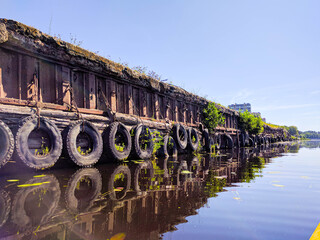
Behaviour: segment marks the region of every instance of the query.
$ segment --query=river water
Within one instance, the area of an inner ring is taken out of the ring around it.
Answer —
[[[0,239],[102,239],[212,239],[309,239],[320,221],[320,141],[309,141],[300,143],[278,144],[257,149],[246,148],[229,151],[219,151],[211,155],[181,156],[177,158],[157,159],[150,161],[130,161],[119,164],[101,164],[91,168],[76,169],[72,166],[67,168],[36,172],[28,169],[13,160],[0,170]]]

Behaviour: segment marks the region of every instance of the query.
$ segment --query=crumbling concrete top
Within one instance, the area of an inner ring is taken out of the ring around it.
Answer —
[[[34,28],[13,20],[4,19],[0,19],[0,45],[11,47],[32,53],[37,55],[41,55],[49,59],[60,62],[73,67],[81,67],[87,70],[106,75],[129,83],[148,88],[148,89],[177,98],[203,105],[207,104],[208,100],[171,84],[165,83],[131,69],[128,67],[107,59],[87,50],[46,34]],[[238,112],[224,107],[220,105],[216,105],[219,109],[226,113],[238,115]]]

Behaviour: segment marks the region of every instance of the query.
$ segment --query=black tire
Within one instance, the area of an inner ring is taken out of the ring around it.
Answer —
[[[28,166],[35,169],[44,169],[53,166],[60,156],[62,151],[63,144],[61,134],[55,124],[47,119],[42,117],[40,119],[40,127],[39,124],[38,117],[31,116],[23,119],[16,135],[16,146],[17,154],[18,158]],[[42,136],[41,139],[41,144],[40,141],[40,136]],[[38,149],[40,149],[38,153]]]
[[[7,222],[9,215],[9,214],[11,210],[11,200],[7,192],[0,190],[0,228]]]
[[[13,153],[14,149],[14,137],[10,129],[4,122],[0,120],[0,163],[0,168],[6,164],[10,159]]]
[[[217,150],[221,148],[221,142],[222,144],[221,135],[217,133],[214,135],[214,143],[216,147]]]
[[[197,133],[195,129],[191,127],[190,127],[187,132],[188,132],[188,141],[189,149],[192,151],[196,151],[198,147],[199,143],[199,138]]]
[[[112,158],[118,160],[123,160],[129,157],[132,145],[131,137],[129,132],[125,126],[121,123],[117,122],[113,122],[108,127],[104,136],[105,143],[104,144],[107,154]],[[116,147],[116,143],[120,138],[124,146]],[[117,139],[116,137],[117,134]]]
[[[108,184],[108,189],[109,195],[111,200],[119,200],[123,199],[126,195],[127,192],[130,188],[131,182],[131,174],[130,170],[128,166],[120,165],[114,171],[110,177]],[[122,177],[121,178],[119,179],[118,175]],[[121,191],[116,191],[116,189],[118,189]],[[125,177],[126,175],[126,179],[125,181]],[[122,178],[123,175],[123,179],[121,179]]]
[[[178,149],[184,150],[187,146],[188,140],[188,136],[187,132],[185,128],[182,124],[175,124],[172,129],[172,136],[174,139],[177,145]]]
[[[100,174],[98,170],[94,168],[83,168],[85,169],[80,169],[73,174],[69,181],[66,189],[65,196],[66,204],[69,210],[74,213],[80,213],[88,211],[92,207],[93,203],[100,194],[102,187],[102,179]]]
[[[166,135],[163,139],[163,144],[160,148],[158,152],[159,152],[159,156],[177,156],[178,154],[178,150],[174,139],[170,136]]]
[[[153,176],[154,176],[154,169],[152,163],[149,161],[144,161],[146,162],[139,163],[133,170],[133,174],[132,185],[135,192],[140,193],[143,191],[148,191],[151,185]],[[142,184],[139,183],[142,182]]]
[[[151,132],[150,128],[149,128],[142,124],[138,124],[133,130],[132,143],[132,147],[131,154],[133,158],[145,159],[149,159],[152,155],[154,148],[153,135]]]
[[[204,145],[205,151],[210,152],[212,151],[212,147],[214,143],[214,140],[213,142],[211,137],[210,137],[208,129],[204,129],[204,131],[202,133],[202,137],[204,141]]]
[[[32,231],[32,229],[37,227],[47,222],[52,215],[53,215],[59,204],[60,197],[61,193],[58,180],[52,175],[48,175],[40,178],[34,178],[26,182],[30,186],[22,188],[15,196],[13,201],[12,210],[12,222],[16,224],[21,231]]]
[[[103,149],[103,141],[100,133],[96,127],[88,121],[83,121],[81,120],[76,122],[69,126],[68,132],[66,138],[66,145],[69,157],[71,158],[71,160],[79,166],[83,166],[88,167],[96,163],[100,159]]]

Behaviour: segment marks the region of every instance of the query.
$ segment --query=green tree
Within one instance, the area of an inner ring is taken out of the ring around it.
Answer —
[[[239,125],[240,123],[240,128],[246,131],[248,131],[249,134],[259,134],[263,132],[264,128],[263,129],[263,124],[264,124],[260,116],[255,116],[246,110],[245,112],[239,112],[240,116]]]
[[[218,110],[214,102],[209,102],[205,108],[203,110],[203,123],[205,126],[209,131],[210,132],[214,132],[215,128],[219,125],[223,125],[225,122],[225,118],[219,109]]]
[[[290,135],[295,136],[299,135],[299,132],[296,126],[289,126],[288,129],[287,129]]]

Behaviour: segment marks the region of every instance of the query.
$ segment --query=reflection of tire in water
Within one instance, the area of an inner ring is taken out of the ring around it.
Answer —
[[[0,190],[0,228],[5,224],[9,216],[9,215],[11,208],[11,200],[7,192]]]
[[[119,200],[123,199],[126,195],[126,192],[129,190],[131,182],[131,176],[130,169],[127,167],[129,166],[119,165],[110,176],[108,184],[108,189],[109,195],[111,200]]]
[[[17,185],[21,187],[21,189],[15,196],[13,203],[12,210],[12,222],[18,226],[20,230],[32,230],[30,229],[45,223],[51,217],[58,206],[61,194],[58,180],[54,176],[50,175],[44,177],[38,178],[34,178],[28,181],[22,185]]]
[[[194,177],[198,176],[199,172],[200,164],[199,160],[195,155],[189,165],[189,171],[192,172],[192,177]]]
[[[188,171],[188,166],[186,161],[184,159],[180,164],[178,168],[177,167],[176,178],[176,185],[178,186],[182,185],[180,184],[184,182],[187,180],[187,175],[189,174],[184,174],[183,170],[184,171]]]
[[[152,182],[151,179],[154,175],[154,170],[151,161],[146,161],[141,163],[133,169],[133,189],[137,192],[145,191],[149,190],[150,187]]]
[[[70,179],[66,191],[65,196],[67,207],[73,212],[83,212],[87,211],[92,207],[93,203],[98,196],[101,192],[102,186],[102,181],[101,176],[98,170],[94,168],[85,168],[78,170]]]

